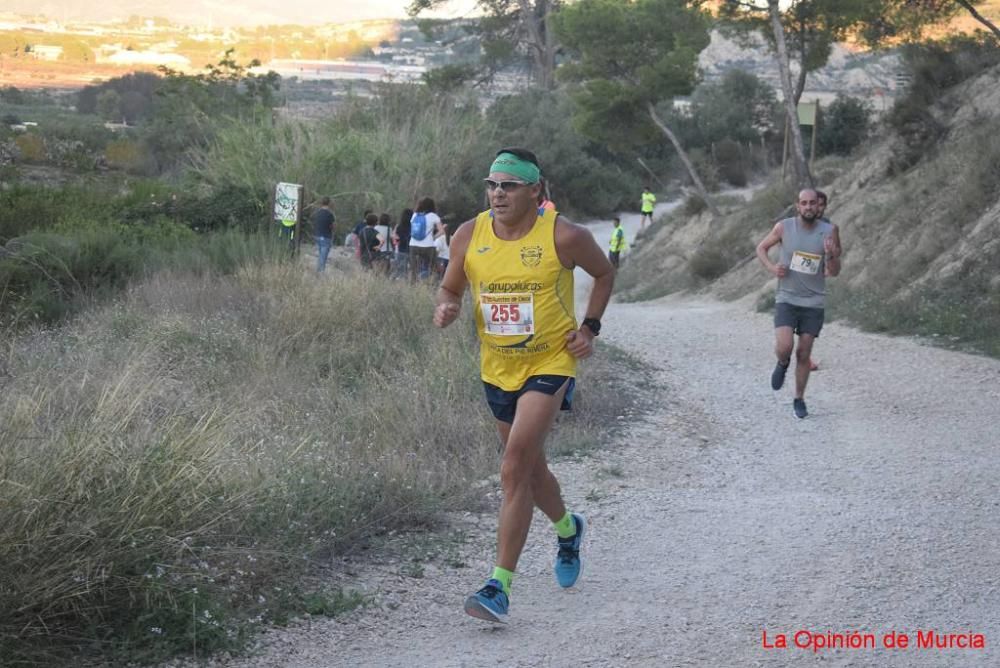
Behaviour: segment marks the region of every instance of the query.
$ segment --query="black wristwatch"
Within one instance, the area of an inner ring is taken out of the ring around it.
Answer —
[[[596,318],[586,318],[582,321],[581,326],[585,326],[590,329],[592,333],[595,337],[599,336],[601,328],[601,321]]]

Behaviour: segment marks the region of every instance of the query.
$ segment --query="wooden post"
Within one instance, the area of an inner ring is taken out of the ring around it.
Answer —
[[[275,222],[274,215],[276,184],[272,184],[269,194],[267,208],[265,212],[265,223],[264,234],[269,235]]]
[[[298,194],[298,201],[296,222],[294,230],[293,253],[295,256],[299,253],[302,237],[304,206],[304,198],[305,190],[304,185],[299,185],[297,190]]]
[[[820,104],[818,98],[815,102],[816,109],[814,118],[814,122],[812,126],[812,132],[810,152],[810,158],[809,165],[810,171],[812,170],[816,152],[818,128],[819,124]]]

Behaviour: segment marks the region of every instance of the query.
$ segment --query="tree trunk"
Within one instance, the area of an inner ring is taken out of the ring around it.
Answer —
[[[694,184],[695,188],[714,216],[721,217],[721,213],[716,206],[714,202],[710,197],[703,183],[697,173],[686,152],[681,145],[675,134],[668,127],[659,117],[652,102],[647,102],[647,108],[648,112],[654,123],[672,143]]]
[[[964,8],[978,21],[988,28],[999,41],[1000,39],[1000,29],[988,19],[980,14],[972,5],[968,0],[956,0],[957,3]]]
[[[800,101],[804,91],[807,75],[804,65],[803,65],[798,75],[798,76],[794,93],[794,100],[796,107]]]
[[[799,126],[796,102],[792,85],[788,53],[779,8],[779,0],[768,0],[768,5],[772,27],[775,36],[776,50],[781,79],[787,123],[789,124],[792,147],[792,159],[798,187],[805,188],[813,186],[813,180],[806,161],[801,133]]]
[[[804,90],[807,77],[806,61],[807,57],[807,52],[806,39],[802,37],[799,43],[799,48],[800,70],[797,79],[795,90],[794,99],[796,107],[800,101]],[[804,28],[800,27],[804,35]]]
[[[555,30],[552,24],[551,19],[552,15],[550,2],[546,1],[545,5],[546,9],[543,17],[542,26],[544,30],[544,61],[543,66],[546,73],[546,82],[547,90],[552,90],[555,86],[555,54],[556,50],[555,35]]]
[[[554,68],[554,39],[549,21],[550,15],[549,0],[537,0],[534,5],[528,0],[517,0],[523,22],[531,43],[532,56],[535,64],[535,76],[537,85],[541,88],[548,90],[552,88]]]

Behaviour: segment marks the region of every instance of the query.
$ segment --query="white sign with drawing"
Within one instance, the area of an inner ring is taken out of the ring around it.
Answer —
[[[286,183],[282,182],[277,184],[275,191],[273,219],[277,221],[294,221],[298,220],[299,208],[299,194],[301,186],[298,184]]]

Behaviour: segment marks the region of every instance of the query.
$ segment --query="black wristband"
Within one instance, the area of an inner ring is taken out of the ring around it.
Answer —
[[[590,329],[592,333],[595,337],[599,336],[601,328],[601,321],[596,318],[586,318],[582,321],[581,326],[585,326]]]

